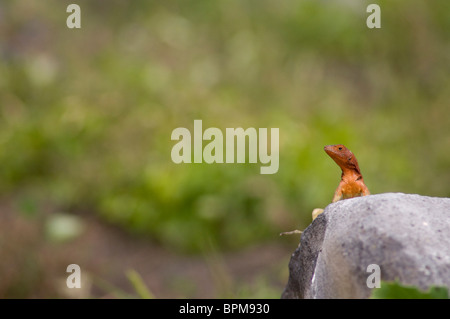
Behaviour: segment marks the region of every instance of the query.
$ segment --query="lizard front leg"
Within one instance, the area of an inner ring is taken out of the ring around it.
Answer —
[[[312,219],[314,220],[319,215],[322,213],[323,213],[324,209],[320,208],[315,208],[312,213]]]
[[[343,199],[343,193],[341,184],[339,184],[339,185],[335,192],[334,196],[332,200],[332,203],[336,202]]]
[[[342,199],[343,199],[343,193],[341,185],[339,185],[335,192],[332,202],[336,202]],[[313,220],[324,211],[324,210],[325,209],[317,208],[313,210],[312,214],[312,218]]]
[[[371,194],[370,193],[367,187],[364,185],[362,193],[362,196],[366,196]]]

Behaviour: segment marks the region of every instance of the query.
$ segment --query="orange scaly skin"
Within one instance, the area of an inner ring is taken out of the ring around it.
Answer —
[[[332,202],[336,202],[340,200],[354,197],[370,195],[370,193],[364,182],[357,160],[353,153],[343,145],[340,144],[336,145],[329,145],[324,147],[325,152],[338,164],[342,171],[341,180],[335,192]]]
[[[342,144],[330,145],[324,147],[325,152],[338,164],[342,171],[341,180],[336,190],[332,201],[333,203],[344,199],[362,196],[370,195],[370,192],[365,184],[356,158],[353,153]],[[325,210],[321,208],[315,208],[312,213],[312,218],[313,220]],[[282,233],[279,235],[286,235],[303,233],[299,230],[296,230]]]

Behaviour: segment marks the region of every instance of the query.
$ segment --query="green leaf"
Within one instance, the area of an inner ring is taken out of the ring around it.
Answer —
[[[129,281],[130,281],[139,297],[143,299],[154,299],[154,296],[144,282],[141,276],[135,270],[131,269],[126,272],[126,275]]]

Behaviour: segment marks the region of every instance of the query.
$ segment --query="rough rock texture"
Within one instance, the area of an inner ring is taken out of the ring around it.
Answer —
[[[379,264],[381,271],[381,280],[398,280],[403,284],[416,286],[426,291],[431,285],[450,286],[450,198],[440,198],[398,193],[386,193],[343,200],[328,205],[323,213],[311,223],[303,233],[299,246],[292,256],[289,266],[290,276],[282,298],[368,298],[372,292],[366,283],[368,277],[373,272],[366,272],[369,264]]]

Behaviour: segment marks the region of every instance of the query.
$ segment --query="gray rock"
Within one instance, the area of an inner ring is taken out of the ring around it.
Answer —
[[[367,287],[367,278],[373,272],[367,272],[368,265],[375,264],[380,266],[382,280],[390,281],[398,280],[405,285],[413,285],[425,290],[434,285],[450,287],[450,198],[440,198],[398,193],[387,193],[342,200],[328,205],[323,213],[316,218],[303,232],[299,246],[292,256],[289,264],[290,276],[281,298],[369,298],[372,289]]]

